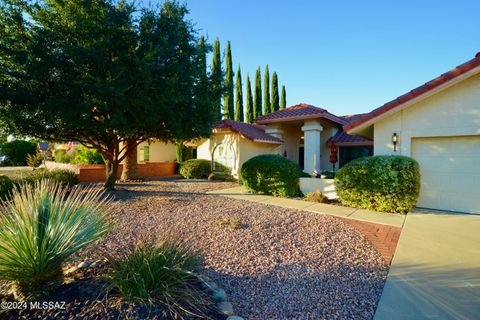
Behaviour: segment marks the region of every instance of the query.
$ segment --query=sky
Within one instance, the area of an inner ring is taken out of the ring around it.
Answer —
[[[195,24],[200,33],[207,35],[211,43],[218,36],[224,51],[227,39],[231,41],[234,70],[240,63],[244,84],[247,71],[253,77],[258,66],[262,66],[262,86],[264,65],[269,64],[270,74],[277,72],[280,86],[284,83],[287,93],[287,105],[305,103],[324,108],[335,114],[340,115],[368,112],[472,58],[480,49],[480,1],[440,0],[327,1],[245,0],[186,0],[190,12],[189,17]]]

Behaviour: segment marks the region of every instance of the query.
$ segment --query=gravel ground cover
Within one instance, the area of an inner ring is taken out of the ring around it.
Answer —
[[[205,194],[210,190],[233,187],[234,183],[166,179],[143,182],[121,184],[114,194],[114,229],[103,242],[80,253],[82,259],[94,261],[102,258],[101,251],[113,251],[146,237],[161,237],[168,234],[192,240],[205,257],[202,273],[212,279],[227,292],[229,301],[233,303],[235,313],[247,319],[372,319],[386,278],[388,268],[381,256],[357,230],[337,218],[304,211],[283,208]]]
[[[166,233],[192,240],[205,255],[204,272],[226,290],[237,314],[248,319],[302,319],[339,318],[372,319],[388,270],[382,257],[356,229],[334,217],[204,194],[207,190],[222,189],[234,186],[232,183],[182,180],[166,180],[121,186],[126,189],[116,192],[118,210],[115,215],[116,227],[110,236],[110,240],[105,246],[108,251],[145,236],[160,236]],[[218,222],[228,218],[235,218],[243,225],[240,230]]]

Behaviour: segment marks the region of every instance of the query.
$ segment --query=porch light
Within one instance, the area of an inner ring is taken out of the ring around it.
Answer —
[[[396,152],[396,148],[398,141],[398,136],[396,132],[394,132],[392,136],[392,141],[394,148],[394,152]]]

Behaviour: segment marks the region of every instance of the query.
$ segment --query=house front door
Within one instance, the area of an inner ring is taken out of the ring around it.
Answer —
[[[298,160],[299,158],[299,165],[303,171],[304,167],[304,146],[300,146],[299,149]]]

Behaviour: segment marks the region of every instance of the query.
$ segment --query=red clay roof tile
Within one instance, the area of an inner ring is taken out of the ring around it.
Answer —
[[[373,146],[373,141],[369,139],[363,137],[350,135],[344,132],[339,130],[334,136],[329,139],[328,138],[327,144],[330,144],[332,140],[336,140],[335,141],[338,146]]]
[[[480,52],[474,56],[476,57],[466,62],[430,81],[389,102],[386,103],[380,107],[375,109],[369,113],[366,114],[353,122],[344,125],[344,130],[348,132],[370,120],[391,110],[434,89],[479,66],[480,66]]]
[[[327,119],[334,122],[344,125],[348,122],[328,112],[327,110],[310,105],[302,103],[297,105],[291,106],[287,108],[256,118],[256,123],[261,124],[284,121],[293,120],[299,120],[321,118]]]
[[[281,144],[284,142],[280,139],[265,133],[266,127],[260,125],[252,124],[230,120],[225,119],[217,123],[213,128],[214,132],[223,129],[227,129],[237,133],[252,141],[270,143]]]

